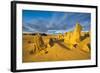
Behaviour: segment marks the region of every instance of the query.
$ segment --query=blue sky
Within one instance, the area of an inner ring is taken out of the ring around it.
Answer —
[[[62,32],[70,31],[74,29],[75,25],[77,22],[80,23],[83,28],[82,30],[84,31],[88,31],[90,30],[91,18],[91,14],[89,13],[85,13],[69,12],[62,12],[48,11],[44,11],[28,10],[23,10],[22,15],[23,22],[22,20],[23,28],[23,32],[34,32],[32,33],[39,32],[52,33],[56,32],[60,33],[58,32],[64,33]]]

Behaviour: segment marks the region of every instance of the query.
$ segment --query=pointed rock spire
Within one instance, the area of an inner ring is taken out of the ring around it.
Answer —
[[[70,40],[71,44],[76,44],[80,42],[81,33],[82,27],[79,23],[78,23],[77,22],[73,32]]]

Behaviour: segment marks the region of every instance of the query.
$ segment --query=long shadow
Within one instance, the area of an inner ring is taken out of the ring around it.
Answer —
[[[63,44],[59,41],[54,42],[56,43],[62,47],[69,50],[71,49],[69,48]]]
[[[82,41],[83,40],[88,37],[90,37],[90,35],[88,34],[83,35],[85,36],[81,36],[80,40]]]

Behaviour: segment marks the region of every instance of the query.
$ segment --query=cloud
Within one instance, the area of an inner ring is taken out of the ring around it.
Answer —
[[[29,26],[23,26],[23,31],[26,32],[35,32],[37,31]]]
[[[29,20],[23,21],[23,32],[27,31],[28,32],[38,32],[36,31],[41,32],[49,33],[48,32],[48,30],[51,30],[62,31],[65,30],[63,31],[73,30],[73,29],[75,26],[76,22],[78,22],[82,25],[83,29],[84,30],[88,30],[86,31],[90,30],[90,24],[91,20],[90,22],[91,17],[89,13],[76,13],[72,12],[74,13],[70,12],[65,12],[67,13],[63,12],[53,12],[55,13],[51,12],[53,13],[49,16],[48,15],[48,19],[47,17],[42,17],[44,16],[41,17],[37,16],[39,17],[35,18],[34,17]]]

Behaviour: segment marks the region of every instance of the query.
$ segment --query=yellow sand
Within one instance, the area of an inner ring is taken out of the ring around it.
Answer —
[[[84,60],[89,59],[91,58],[91,54],[90,39],[90,32],[82,32],[82,27],[81,25],[77,23],[74,30],[70,32],[66,32],[65,34],[60,34],[52,35],[54,34],[50,35],[50,34],[46,36],[45,36],[38,34],[34,35],[28,34],[27,35],[23,34],[23,54],[22,58],[23,57],[22,61],[25,62],[37,62],[52,61],[56,61],[71,60]]]
[[[48,52],[49,53],[45,53],[45,50],[40,51],[34,54],[30,54],[30,52],[29,54],[30,50],[34,49],[34,45],[33,44],[35,43],[27,43],[29,37],[30,42],[31,41],[33,40],[33,36],[32,35],[28,36],[30,35],[24,35],[23,38],[24,42],[23,43],[23,62],[33,62],[48,61],[55,61],[70,60],[81,60],[90,59],[91,55],[90,57],[90,52],[86,52],[81,49],[78,47],[79,48],[70,49],[68,44],[67,44],[62,41],[58,41],[53,43],[55,44],[51,47],[47,47],[46,49]],[[46,40],[48,40],[50,36],[42,36],[45,41],[45,43],[49,41]],[[90,40],[86,40],[87,42]],[[26,39],[27,37],[27,40],[24,39]],[[86,42],[82,43],[83,44]]]

